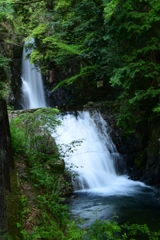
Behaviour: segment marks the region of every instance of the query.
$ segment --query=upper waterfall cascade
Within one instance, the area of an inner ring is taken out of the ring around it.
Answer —
[[[42,107],[46,107],[46,104],[44,91],[42,77],[40,70],[37,70],[34,64],[30,64],[30,60],[29,59],[25,59],[26,54],[30,52],[27,52],[24,45],[22,60],[22,77],[21,75],[22,80],[22,84],[23,102],[23,108],[25,109],[38,108]]]
[[[116,159],[121,157],[117,152],[116,147],[112,141],[108,133],[109,129],[106,122],[99,113],[95,113],[90,116],[89,112],[79,112],[77,118],[72,114],[65,115],[62,120],[62,126],[58,127],[57,130],[58,135],[56,139],[56,142],[61,145],[64,144],[64,145],[69,144],[73,141],[78,141],[82,140],[81,144],[78,144],[75,151],[71,152],[64,149],[66,155],[65,160],[67,166],[72,169],[72,179],[75,191],[84,191],[100,195],[131,195],[140,192],[144,187],[148,187],[144,183],[140,182],[136,182],[129,179],[127,175],[120,176],[116,173],[115,166]]]

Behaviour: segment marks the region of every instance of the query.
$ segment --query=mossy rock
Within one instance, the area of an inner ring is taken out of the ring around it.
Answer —
[[[59,158],[57,161],[51,161],[53,160],[48,161],[48,163],[49,167],[53,169],[55,171],[60,173],[64,173],[65,168],[65,164],[64,160]]]
[[[37,135],[33,140],[32,138],[33,143],[32,144],[32,148],[37,151],[41,153],[44,153],[49,155],[54,154],[58,154],[57,146],[56,145],[55,141],[51,135],[47,134],[43,134],[43,132],[40,133],[42,134]]]

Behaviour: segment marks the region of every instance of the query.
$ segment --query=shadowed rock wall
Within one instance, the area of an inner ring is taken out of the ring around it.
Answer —
[[[12,153],[11,138],[10,134],[8,117],[7,110],[6,102],[2,99],[0,99],[0,240],[5,238],[1,238],[2,235],[8,231],[8,227],[7,214],[5,200],[5,190],[9,191],[11,190],[10,185],[10,167],[14,168],[13,155]]]

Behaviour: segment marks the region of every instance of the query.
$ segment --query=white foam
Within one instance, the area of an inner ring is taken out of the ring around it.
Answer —
[[[62,125],[57,128],[58,137],[56,139],[57,144],[68,144],[76,140],[81,140],[83,141],[80,146],[77,146],[75,152],[71,153],[67,150],[63,149],[66,155],[65,160],[67,166],[71,167],[73,175],[77,174],[72,179],[75,191],[88,192],[93,194],[102,195],[132,195],[138,193],[143,190],[144,187],[148,187],[144,183],[137,181],[132,181],[125,175],[120,176],[116,173],[113,156],[115,155],[109,152],[114,152],[116,157],[120,157],[117,152],[116,148],[108,134],[109,129],[106,123],[103,119],[100,114],[96,113],[91,117],[89,112],[83,112],[79,113],[77,118],[73,115],[69,114],[64,117],[62,121]],[[99,129],[95,123],[95,122],[100,123]]]

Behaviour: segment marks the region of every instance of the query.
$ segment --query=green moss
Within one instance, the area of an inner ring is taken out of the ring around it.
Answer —
[[[144,153],[142,152],[138,152],[137,157],[135,159],[135,163],[139,169],[143,169],[145,167],[146,163],[144,160]]]
[[[12,170],[10,171],[11,187],[11,192],[6,192],[7,209],[8,213],[9,231],[9,235],[15,240],[19,240],[20,238],[20,233],[18,228],[17,227],[17,222],[21,221],[20,220],[20,190],[18,184],[17,172],[16,170]]]
[[[0,80],[0,96],[8,102],[7,100],[8,100],[11,90],[10,83],[8,81],[2,82]]]

